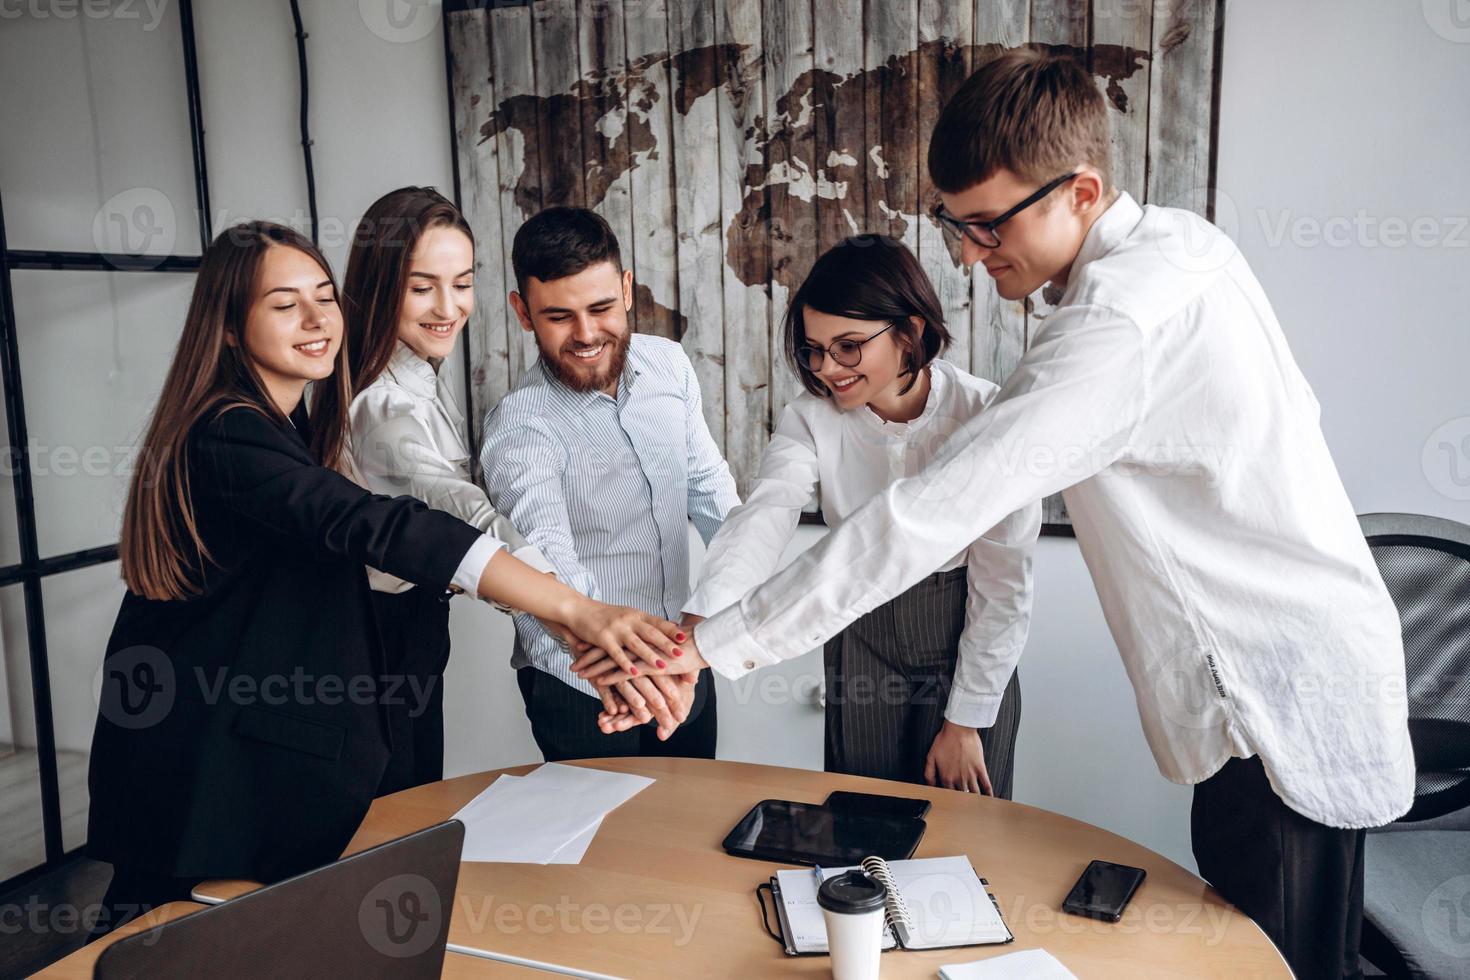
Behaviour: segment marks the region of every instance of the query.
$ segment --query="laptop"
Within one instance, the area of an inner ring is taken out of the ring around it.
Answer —
[[[292,978],[403,978],[407,980],[437,980],[441,975],[464,838],[464,824],[450,820],[120,940],[103,951],[93,975],[100,980],[167,980],[213,976]]]

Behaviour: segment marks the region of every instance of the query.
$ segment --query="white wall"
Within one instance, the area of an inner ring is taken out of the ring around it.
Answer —
[[[1465,366],[1469,362],[1466,231],[1454,229],[1468,211],[1461,185],[1470,155],[1462,98],[1470,88],[1470,30],[1446,18],[1455,1],[1415,3],[1230,0],[1224,49],[1219,166],[1223,224],[1237,236],[1277,308],[1294,350],[1322,403],[1327,436],[1357,510],[1415,510],[1470,522],[1470,505],[1453,477],[1470,473]],[[1159,778],[1143,742],[1129,688],[1074,541],[1044,538],[1038,549],[1035,623],[1022,670],[1025,706],[1018,752],[1016,798],[1103,825],[1188,865],[1188,791]],[[442,40],[431,9],[395,24],[372,2],[309,0],[304,5],[312,72],[312,122],[324,243],[340,274],[347,231],[374,196],[407,182],[451,186]],[[305,204],[296,131],[296,64],[287,8],[204,0],[196,3],[215,225],[252,215],[303,221]],[[20,153],[9,139],[0,157],[8,220],[15,221],[17,184],[37,188],[30,227],[90,213],[111,195],[142,185],[160,190],[181,215],[192,208],[185,121],[173,103],[132,99],[107,112],[92,137],[65,129],[79,144],[45,157],[42,140]],[[536,754],[509,669],[510,623],[488,607],[459,599],[452,615],[455,650],[447,679],[448,771],[456,773],[534,760]],[[722,757],[818,768],[821,761],[821,714],[798,697],[821,672],[817,656],[720,688]],[[94,709],[72,689],[94,670],[119,591],[78,574],[77,586],[52,589],[72,603],[69,626],[52,645],[53,677],[70,685],[58,699],[58,735],[64,745],[86,746]],[[74,24],[47,47],[19,45],[9,65],[58,64],[120,27]],[[19,604],[4,595],[10,709],[27,718],[28,680],[17,654]],[[102,295],[82,309],[57,306],[52,323],[71,318],[104,336],[127,336]],[[1353,218],[1363,208],[1378,233],[1354,232],[1342,246],[1312,242],[1313,223]],[[1390,218],[1430,218],[1433,244],[1392,246]],[[4,117],[6,133],[19,125],[60,137],[45,117]],[[142,146],[165,147],[141,172],[119,162]],[[93,105],[105,105],[118,80],[90,78]],[[85,240],[30,243],[14,236],[13,247],[94,247]],[[87,125],[87,100],[72,94],[68,118]],[[28,378],[28,400],[65,379]],[[99,372],[113,354],[101,344],[95,353]],[[792,552],[820,534],[804,527]],[[127,370],[162,372],[159,365],[128,364]],[[0,551],[9,519],[0,514]],[[174,325],[180,309],[159,317]]]

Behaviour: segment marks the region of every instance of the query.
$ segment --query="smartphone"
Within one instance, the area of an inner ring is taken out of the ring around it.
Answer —
[[[1143,869],[1095,860],[1088,865],[1062,904],[1062,910],[1071,914],[1115,922],[1119,921],[1126,906],[1145,878],[1146,873]]]
[[[931,805],[927,799],[907,798],[855,792],[837,791],[830,794],[823,805],[829,809],[836,811],[864,813],[873,816],[897,817],[919,819],[926,815]]]

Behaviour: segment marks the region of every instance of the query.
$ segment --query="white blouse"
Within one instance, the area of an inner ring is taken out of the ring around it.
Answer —
[[[922,414],[908,423],[886,422],[866,406],[845,412],[832,401],[806,392],[787,406],[761,462],[758,477],[744,504],[732,510],[709,546],[698,588],[684,611],[707,617],[734,603],[771,576],[798,523],[801,511],[818,491],[824,519],[835,532],[852,513],[895,481],[921,472],[955,432],[980,415],[1000,390],[997,385],[962,371],[944,360],[935,360],[929,368],[930,390]],[[969,727],[989,727],[995,720],[1003,693],[1027,638],[1032,600],[1032,552],[1041,524],[1042,504],[1035,500],[1008,515],[988,531],[954,553],[938,570],[945,571],[966,566],[969,591],[956,671],[945,713],[948,721]],[[886,549],[852,556],[847,574],[864,578],[870,566],[887,563]]]
[[[1259,754],[1272,787],[1289,807],[1322,824],[1347,828],[1381,826],[1406,812],[1414,796],[1414,760],[1408,736],[1404,657],[1399,616],[1368,548],[1320,427],[1320,406],[1296,363],[1263,290],[1235,245],[1215,227],[1187,211],[1139,205],[1125,193],[1093,224],[1074,263],[1060,304],[1042,323],[1002,391],[923,473],[890,486],[782,572],[696,628],[697,645],[708,663],[727,677],[800,654],[950,560],[953,550],[1022,505],[1063,490],[1079,545],[1133,686],[1144,732],[1163,776],[1188,785],[1210,777],[1230,758]]]
[[[434,509],[445,511],[480,529],[496,543],[503,543],[514,556],[542,572],[555,571],[548,561],[491,505],[485,491],[472,482],[468,466],[470,455],[462,436],[464,421],[449,386],[443,384],[436,367],[399,340],[388,364],[376,380],[353,399],[349,409],[349,454],[359,483],[376,494],[415,496]],[[413,585],[380,570],[369,568],[369,582],[375,591],[402,593]],[[479,551],[483,558],[464,579],[473,578],[499,547]],[[465,590],[473,595],[473,583]]]

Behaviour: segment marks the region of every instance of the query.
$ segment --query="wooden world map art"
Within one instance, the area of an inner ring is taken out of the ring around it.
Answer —
[[[1041,293],[1020,303],[1001,300],[988,276],[972,276],[926,211],[936,196],[924,165],[929,135],[942,106],[976,68],[1005,48],[1035,43],[1066,51],[1088,64],[1111,109],[1114,181],[1138,200],[1188,208],[1210,216],[1220,0],[639,0],[452,1],[445,6],[459,201],[477,236],[478,309],[468,332],[473,430],[538,354],[504,298],[515,285],[508,256],[519,224],[545,206],[569,204],[593,207],[613,226],[636,285],[633,329],[680,340],[699,374],[707,419],[744,492],[755,473],[775,419],[802,387],[781,358],[780,333],[788,299],[821,253],[849,234],[878,231],[904,240],[935,282],[955,343],[946,357],[964,369],[1001,384],[1025,350],[1030,330],[1050,308]],[[1049,528],[1066,529],[1059,495],[1046,505]]]

